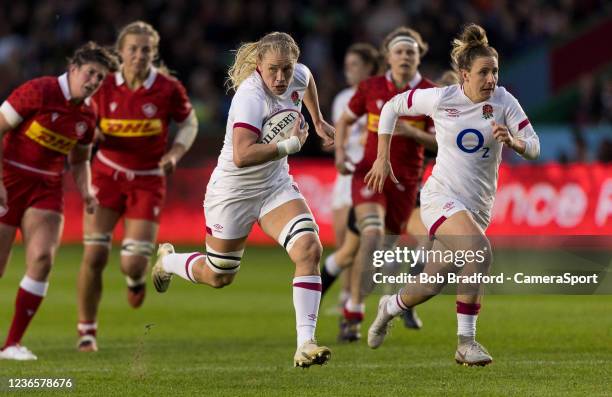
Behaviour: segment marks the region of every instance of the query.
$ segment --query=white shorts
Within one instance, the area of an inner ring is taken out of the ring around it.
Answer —
[[[344,207],[348,207],[352,206],[352,200],[351,196],[352,192],[351,188],[352,180],[352,175],[347,175],[337,174],[337,175],[333,190],[332,205],[332,209],[336,210]]]
[[[220,187],[210,183],[207,187],[204,203],[204,209],[207,233],[219,239],[235,239],[245,237],[249,234],[254,223],[274,209],[289,201],[297,199],[304,199],[292,177],[286,176],[278,181],[275,185],[259,189],[247,189]]]
[[[488,227],[490,222],[490,211],[486,212],[481,210],[467,208],[460,200],[438,192],[432,192],[425,188],[421,192],[421,203],[420,212],[423,223],[428,231],[429,237],[433,239],[438,228],[446,219],[458,212],[464,210],[469,212],[474,220],[485,232]]]

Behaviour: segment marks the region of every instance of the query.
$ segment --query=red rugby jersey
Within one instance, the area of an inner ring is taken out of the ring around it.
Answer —
[[[101,152],[106,158],[123,167],[134,170],[149,170],[158,168],[158,162],[166,151],[168,136],[168,127],[171,119],[179,123],[185,120],[192,110],[192,106],[183,86],[177,79],[163,74],[152,68],[143,85],[134,91],[129,89],[120,71],[108,76],[93,98],[98,105],[99,117],[98,124],[106,139],[99,146]]]
[[[66,156],[76,144],[88,144],[92,142],[96,119],[96,106],[89,98],[79,104],[72,103],[66,73],[58,77],[42,77],[28,81],[13,91],[0,109],[9,123],[16,126],[5,134],[3,141],[4,147],[3,152],[5,161],[19,168],[26,169],[45,175],[60,175],[64,169]]]
[[[367,113],[367,124],[368,134],[363,159],[356,167],[361,170],[368,171],[377,157],[378,123],[383,105],[394,96],[409,89],[420,88],[428,88],[436,86],[430,81],[422,77],[418,72],[411,82],[402,89],[397,89],[391,79],[389,71],[385,75],[372,77],[360,83],[354,95],[349,102],[348,109],[357,118]],[[395,175],[407,179],[419,179],[424,159],[424,147],[413,140],[404,136],[394,135],[392,139],[391,152],[391,161]],[[427,131],[433,131],[433,121],[425,115],[413,117],[404,116],[399,118],[398,122],[409,123],[418,128]]]

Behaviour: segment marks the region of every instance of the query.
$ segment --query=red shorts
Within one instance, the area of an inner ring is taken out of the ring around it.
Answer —
[[[52,177],[21,169],[13,166],[5,162],[3,165],[3,180],[7,193],[7,213],[0,217],[0,222],[15,227],[20,227],[23,216],[26,210],[31,207],[39,209],[49,210],[61,213],[63,212],[63,191],[62,176]]]
[[[118,171],[95,158],[92,165],[92,182],[100,206],[119,212],[129,219],[141,219],[159,222],[159,216],[165,200],[166,183],[164,176],[150,175],[128,175],[122,171]]]
[[[381,205],[385,208],[385,228],[390,232],[398,235],[404,233],[410,215],[415,206],[417,193],[419,184],[419,180],[401,178],[397,176],[400,183],[398,184],[393,183],[390,178],[387,178],[382,193],[377,193],[367,188],[364,179],[368,170],[362,170],[358,167],[353,175],[352,182],[352,199],[354,207],[363,203],[377,203]]]

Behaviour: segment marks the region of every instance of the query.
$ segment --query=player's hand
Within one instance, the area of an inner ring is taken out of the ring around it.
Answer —
[[[7,192],[5,187],[3,183],[1,181],[0,184],[0,216],[2,216],[8,211],[7,204]]]
[[[491,125],[493,129],[493,136],[497,141],[506,145],[512,149],[514,144],[514,139],[512,135],[508,129],[505,125],[498,124],[492,120]]]
[[[305,121],[303,129],[302,127],[301,129],[300,126],[301,122],[297,122],[294,126],[292,132],[291,131],[291,136],[297,136],[300,142],[300,147],[304,147],[303,146],[306,141],[308,136],[309,125]]]
[[[394,183],[398,184],[399,182],[395,176],[393,172],[391,164],[389,160],[381,159],[377,158],[372,166],[372,167],[365,177],[364,180],[369,189],[379,193],[382,193],[385,182],[388,175]]]
[[[95,210],[99,203],[95,195],[91,192],[89,192],[83,196],[83,200],[86,212],[89,214],[94,214]]]
[[[93,137],[94,142],[101,142],[105,141],[105,137],[103,132],[97,127],[96,127],[94,131],[94,139]]]
[[[324,120],[322,119],[317,123],[315,125],[315,130],[317,134],[322,138],[324,147],[333,145],[335,136],[335,128]]]
[[[335,165],[338,172],[343,175],[351,175],[354,170],[354,165],[350,161],[346,155],[344,148],[337,148],[335,155]]]
[[[162,156],[162,157],[159,162],[159,166],[165,175],[171,175],[176,169],[177,163],[177,159],[175,155],[171,153],[167,153]]]

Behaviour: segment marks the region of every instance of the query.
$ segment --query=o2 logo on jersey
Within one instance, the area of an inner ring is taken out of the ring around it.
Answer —
[[[459,149],[466,153],[470,154],[475,153],[482,149],[484,152],[481,158],[489,158],[489,147],[484,147],[484,137],[482,133],[478,130],[474,129],[463,129],[458,135],[456,141],[457,145]],[[475,145],[468,147],[467,148],[464,141],[467,140],[468,142],[473,140],[473,137],[475,137],[477,141]]]

